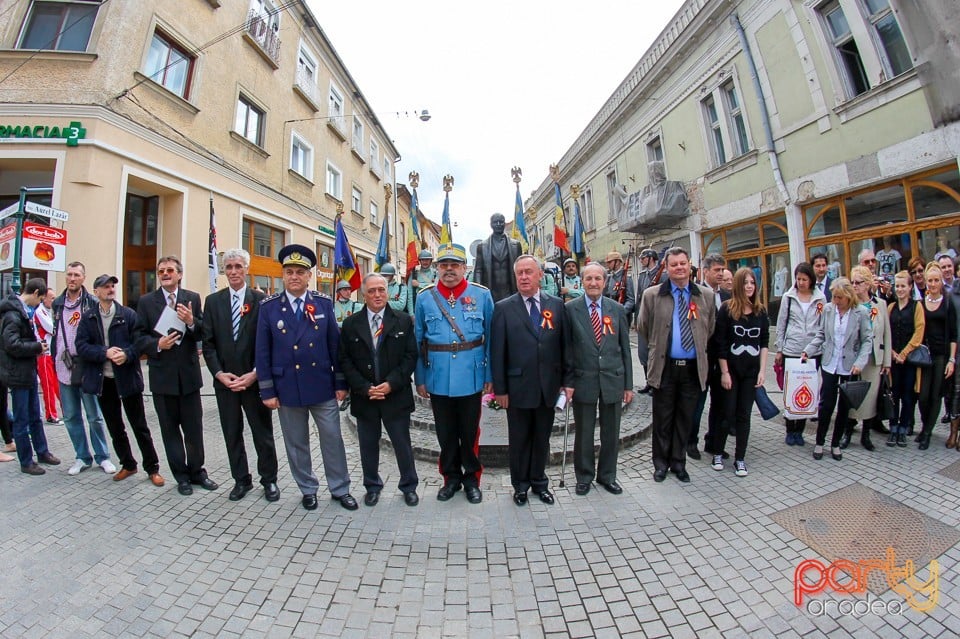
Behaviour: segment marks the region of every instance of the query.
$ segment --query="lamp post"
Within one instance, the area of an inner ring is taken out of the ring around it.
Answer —
[[[12,277],[11,288],[16,295],[19,295],[21,288],[20,283],[21,271],[22,237],[25,214],[26,198],[28,194],[47,195],[52,195],[54,189],[47,187],[21,187],[20,192],[18,209],[14,214],[16,222],[16,228],[14,240],[14,248]]]

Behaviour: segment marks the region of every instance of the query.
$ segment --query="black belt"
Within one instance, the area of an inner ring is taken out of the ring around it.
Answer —
[[[441,344],[427,343],[427,350],[433,352],[460,352],[474,349],[484,344],[484,337],[467,342],[456,342],[449,344]]]
[[[668,358],[667,361],[668,363],[679,367],[692,366],[696,366],[697,362],[697,358],[689,359],[678,359]]]

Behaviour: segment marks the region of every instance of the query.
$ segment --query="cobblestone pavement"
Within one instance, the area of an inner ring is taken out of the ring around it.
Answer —
[[[960,453],[945,449],[941,425],[928,451],[880,447],[870,454],[853,444],[841,462],[811,459],[811,448],[784,447],[781,421],[754,421],[748,453],[749,477],[711,470],[706,459],[688,464],[693,483],[652,482],[649,439],[621,452],[619,477],[625,492],[618,497],[596,488],[586,497],[574,496],[572,470],[567,469],[567,488],[559,488],[560,467],[548,468],[558,502],[515,507],[506,469],[490,469],[483,475],[484,503],[470,506],[460,493],[447,504],[434,499],[439,482],[434,464],[419,462],[421,505],[408,508],[395,488],[398,476],[392,457],[381,459],[386,488],[379,505],[350,513],[325,498],[316,512],[303,511],[279,441],[281,501],[267,504],[258,488],[239,503],[226,500],[232,485],[210,385],[204,398],[207,468],[221,489],[180,497],[162,458],[167,487],[155,489],[142,472],[118,484],[96,468],[69,478],[72,449],[63,427],[46,427],[52,450],[65,461],[40,478],[21,474],[15,462],[0,465],[0,533],[8,548],[0,560],[0,634],[4,637],[209,637],[618,637],[799,637],[954,637],[960,634],[956,545],[939,554],[939,603],[929,614],[910,610],[893,590],[872,594],[873,612],[858,615],[851,605],[867,598],[829,593],[808,595],[814,606],[793,604],[793,570],[804,558],[830,562],[772,519],[779,512],[860,483],[955,529],[960,521],[960,483],[938,473],[960,459]],[[343,422],[355,497],[363,495],[356,441]],[[838,532],[854,539],[872,532],[855,527]],[[639,397],[636,415],[649,414],[649,398]],[[149,398],[148,415],[159,447],[159,433]],[[887,534],[895,547],[897,528]]]

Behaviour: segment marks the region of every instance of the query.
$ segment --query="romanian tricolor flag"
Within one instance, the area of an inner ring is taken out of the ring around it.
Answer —
[[[335,240],[334,255],[335,281],[345,280],[351,285],[351,291],[359,290],[362,278],[357,260],[347,238],[340,215],[338,215],[335,222]]]
[[[409,222],[406,229],[406,277],[409,278],[413,271],[419,264],[419,255],[421,240],[417,219],[418,217],[418,208],[417,191],[415,187],[412,190]]]
[[[525,226],[522,198],[519,189],[519,183],[517,183],[515,205],[514,220],[512,232],[512,238],[517,240],[521,243],[522,252],[526,253],[530,246]]]
[[[571,252],[566,229],[560,188],[559,184],[555,182],[555,208],[554,231],[554,244],[556,248],[561,249],[569,253]]]

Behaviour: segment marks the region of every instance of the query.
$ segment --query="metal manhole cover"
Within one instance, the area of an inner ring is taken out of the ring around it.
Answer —
[[[903,567],[906,561],[912,561],[919,578],[923,579],[930,561],[937,558],[960,540],[960,532],[951,527],[864,485],[854,484],[829,494],[773,514],[770,518],[830,561],[845,559],[856,563],[874,560],[882,561],[888,558],[888,549],[893,549],[897,567]],[[867,588],[878,596],[889,589],[885,574],[877,569],[867,575]]]
[[[960,461],[957,461],[937,472],[946,477],[956,481],[960,481]]]

